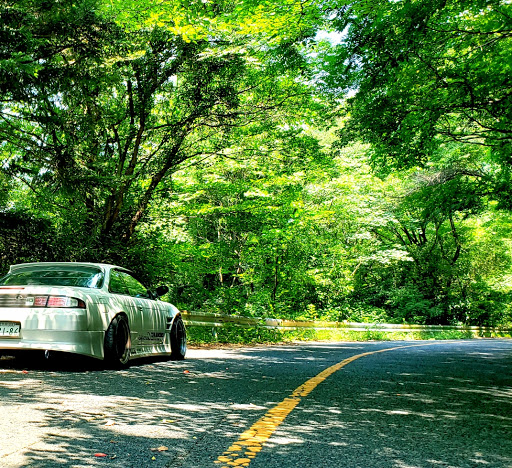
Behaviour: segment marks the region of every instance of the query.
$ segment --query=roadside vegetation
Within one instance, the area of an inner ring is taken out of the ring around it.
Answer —
[[[507,326],[512,322],[512,5],[506,0],[331,1],[245,0],[236,3],[180,0],[4,0],[0,6],[0,270],[5,274],[10,264],[33,261],[96,261],[114,263],[133,269],[149,284],[169,284],[167,299],[182,309],[244,316],[311,320],[452,325]],[[259,330],[244,338],[244,332],[222,329],[221,341],[278,341],[301,338],[293,334]],[[210,340],[199,329],[191,332],[196,342]],[[364,338],[377,338],[370,326]]]
[[[284,330],[277,328],[270,329],[261,327],[242,328],[234,325],[221,327],[217,329],[192,324],[187,327],[188,342],[190,346],[221,345],[225,344],[234,345],[285,343],[305,341],[390,341],[413,340],[454,340],[478,338],[512,338],[511,329],[488,329],[484,330],[456,329],[433,330],[383,331],[376,329],[370,324],[363,330],[358,331],[347,328],[318,329],[308,328],[289,330]]]

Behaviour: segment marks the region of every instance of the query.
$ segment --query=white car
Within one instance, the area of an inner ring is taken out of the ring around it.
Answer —
[[[125,367],[130,359],[155,355],[166,355],[175,360],[185,359],[186,349],[186,330],[179,311],[174,305],[158,299],[168,291],[167,286],[161,286],[153,292],[149,290],[128,270],[117,266],[98,263],[43,262],[13,265],[7,275],[0,279],[0,352],[15,352],[21,350],[33,350],[69,352],[105,360],[108,365],[114,367]]]

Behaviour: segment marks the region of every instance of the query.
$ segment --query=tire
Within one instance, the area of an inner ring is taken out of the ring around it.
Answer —
[[[105,334],[104,343],[104,359],[108,366],[114,368],[119,369],[128,367],[128,363],[130,358],[130,349],[131,347],[130,332],[128,320],[124,315],[118,315],[111,322]]]
[[[182,318],[178,315],[174,320],[171,329],[170,333],[171,349],[171,354],[170,359],[176,361],[185,359],[187,348],[187,343],[186,330]]]

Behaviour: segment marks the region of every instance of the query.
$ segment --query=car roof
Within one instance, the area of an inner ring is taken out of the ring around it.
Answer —
[[[109,264],[102,263],[82,262],[34,262],[30,263],[24,263],[12,265],[10,268],[10,272],[21,269],[40,266],[75,266],[79,267],[82,266],[91,267],[95,267],[99,268],[104,271],[106,271],[114,268],[126,271],[130,271],[125,268]]]

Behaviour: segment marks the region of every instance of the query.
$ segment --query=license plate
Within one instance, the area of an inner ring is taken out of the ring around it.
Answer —
[[[20,333],[20,325],[19,323],[11,322],[0,322],[0,337],[19,337]]]

